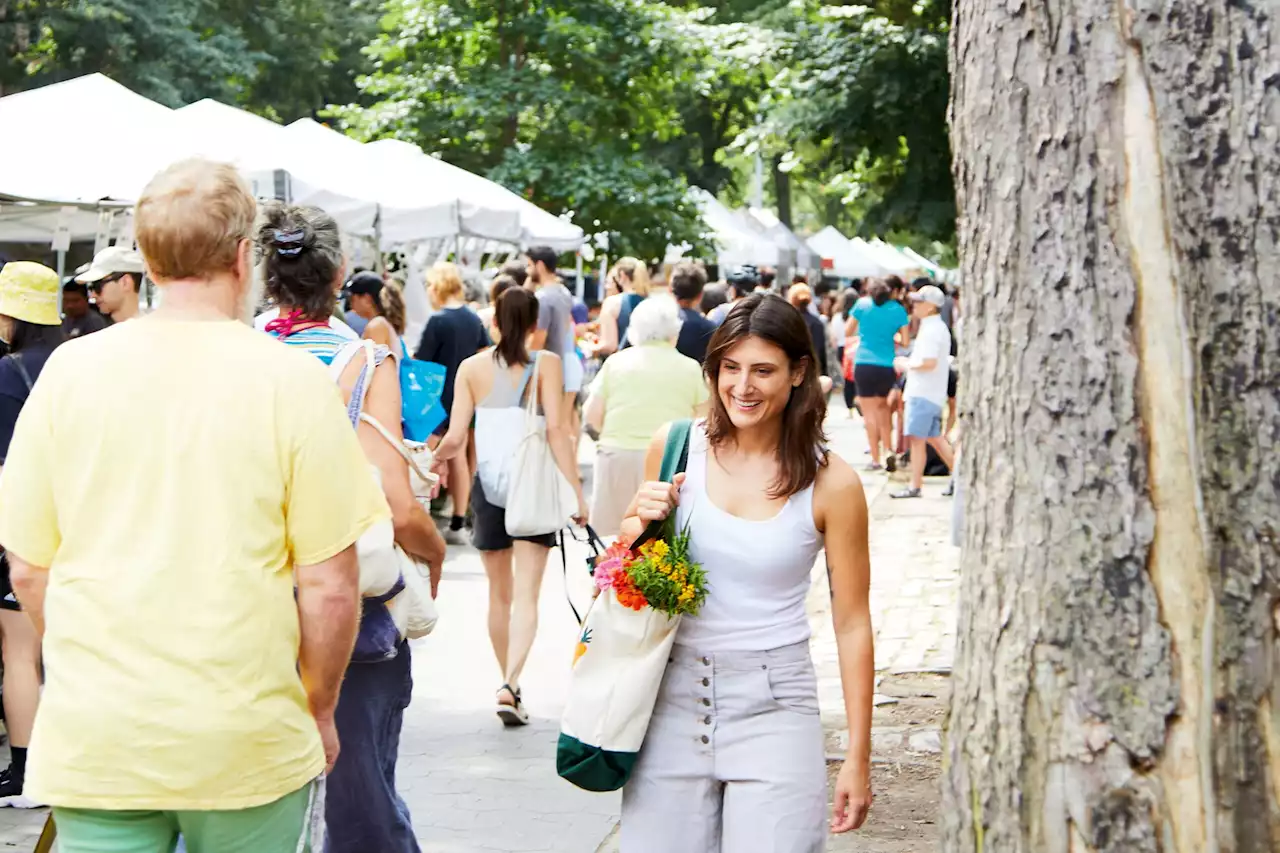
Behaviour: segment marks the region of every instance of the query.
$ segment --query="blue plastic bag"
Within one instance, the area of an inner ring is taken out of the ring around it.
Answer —
[[[442,365],[405,357],[401,359],[400,372],[402,399],[402,413],[403,431],[406,438],[418,442],[426,442],[436,427],[443,423],[448,414],[441,403],[447,369]]]

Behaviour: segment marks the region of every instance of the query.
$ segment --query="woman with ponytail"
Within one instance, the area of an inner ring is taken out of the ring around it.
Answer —
[[[408,353],[402,339],[406,322],[403,294],[398,283],[369,271],[355,274],[345,288],[353,312],[366,321],[362,337],[386,347],[398,359],[407,357]]]
[[[496,697],[496,712],[506,726],[527,725],[519,680],[537,631],[539,591],[549,551],[556,543],[555,531],[528,537],[511,537],[506,530],[504,486],[522,473],[511,469],[512,435],[518,441],[521,428],[510,429],[512,408],[518,423],[532,386],[537,388],[536,406],[545,419],[546,436],[557,466],[574,488],[579,506],[577,520],[585,525],[588,512],[581,485],[573,443],[571,414],[564,394],[562,359],[547,350],[532,358],[528,341],[538,325],[539,303],[533,292],[516,286],[501,293],[496,303],[494,324],[498,333],[498,344],[464,360],[458,372],[448,433],[436,450],[436,461],[453,459],[465,451],[474,414],[476,427],[477,474],[471,493],[474,547],[479,550],[489,582],[488,630],[503,680]]]

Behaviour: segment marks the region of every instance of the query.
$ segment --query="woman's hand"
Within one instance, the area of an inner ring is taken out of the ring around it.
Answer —
[[[831,827],[833,833],[839,834],[860,828],[865,821],[872,801],[869,766],[869,761],[849,759],[845,761],[836,780]]]
[[[679,503],[679,490],[685,480],[686,474],[677,474],[672,483],[653,481],[644,483],[638,492],[636,500],[637,517],[645,524],[665,520]]]
[[[577,513],[573,516],[573,521],[584,528],[589,522],[589,506],[583,494],[580,490],[577,495],[578,505]]]

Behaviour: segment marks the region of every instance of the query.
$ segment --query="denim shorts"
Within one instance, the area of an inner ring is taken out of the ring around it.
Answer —
[[[940,436],[942,432],[942,406],[920,397],[910,397],[905,402],[905,423],[904,432],[906,436],[926,439]]]

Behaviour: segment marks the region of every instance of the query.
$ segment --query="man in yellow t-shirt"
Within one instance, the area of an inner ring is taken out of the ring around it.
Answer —
[[[53,805],[63,849],[168,853],[180,831],[192,849],[294,853],[307,838],[316,801],[312,783],[333,764],[339,748],[332,715],[356,632],[359,598],[354,541],[389,512],[327,371],[308,353],[282,346],[237,320],[252,306],[251,236],[256,203],[232,167],[190,160],[157,175],[137,205],[135,231],[151,278],[163,292],[162,307],[150,316],[67,343],[52,356],[21,414],[0,483],[0,542],[9,552],[15,591],[42,635],[47,680],[32,740],[26,782],[30,796]]]

